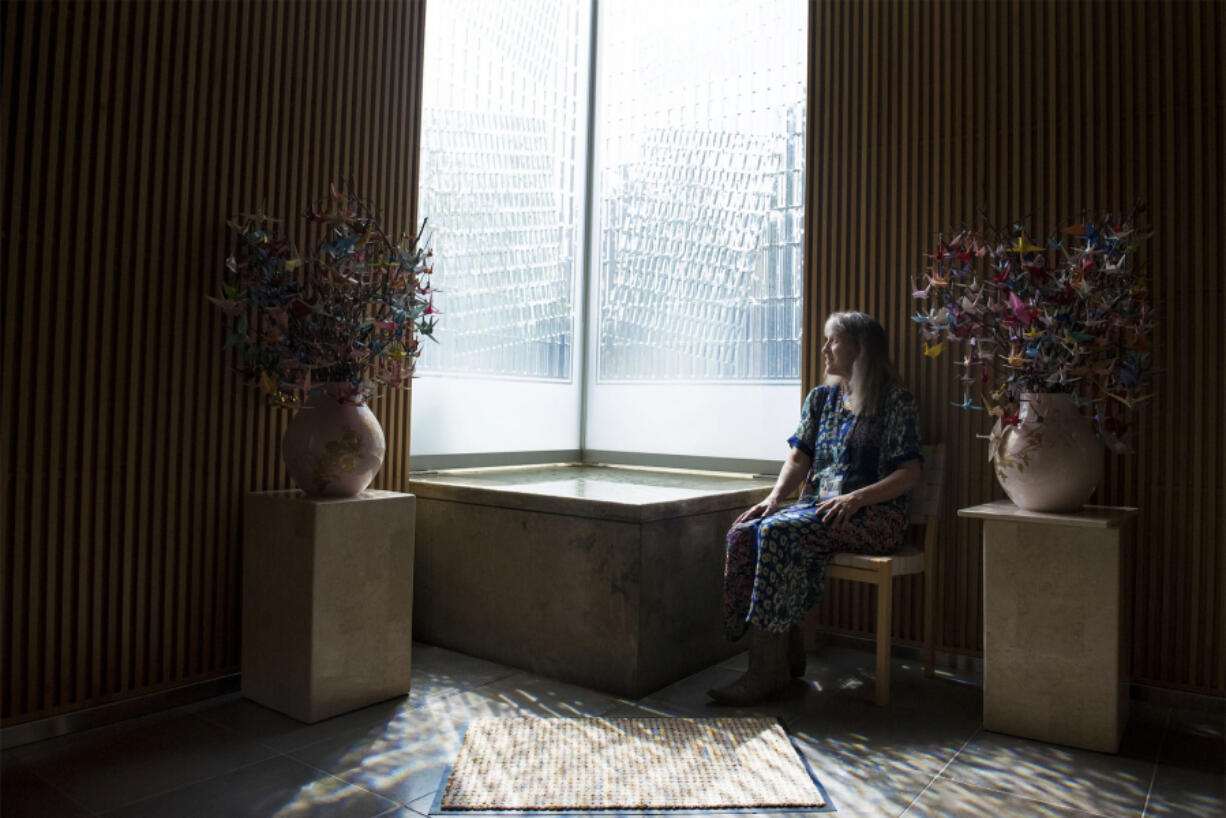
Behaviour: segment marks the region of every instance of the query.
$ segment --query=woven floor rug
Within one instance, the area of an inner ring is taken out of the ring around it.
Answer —
[[[439,806],[444,810],[581,810],[720,809],[824,806],[822,796],[779,722],[772,718],[482,718],[471,721]]]

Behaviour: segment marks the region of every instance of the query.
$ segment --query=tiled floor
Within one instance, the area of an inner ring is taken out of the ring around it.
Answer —
[[[895,662],[892,706],[880,709],[872,704],[872,654],[834,646],[810,657],[807,677],[787,698],[747,712],[708,707],[704,690],[736,677],[745,657],[707,669],[635,703],[426,645],[415,646],[412,695],[308,726],[233,695],[104,728],[18,748],[3,753],[0,810],[3,818],[86,816],[173,818],[264,816],[413,817],[428,813],[445,770],[455,758],[468,719],[480,714],[607,715],[642,713],[677,715],[760,713],[780,716],[821,780],[836,814],[866,816],[1058,816],[1087,815],[1220,816],[1226,813],[1226,766],[1222,718],[1136,704],[1123,748],[1118,756],[1082,751],[982,731],[981,692],[974,678],[924,678],[916,665]]]

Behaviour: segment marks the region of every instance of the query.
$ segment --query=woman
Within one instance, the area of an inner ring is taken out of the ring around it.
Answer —
[[[907,522],[906,494],[920,480],[922,459],[915,400],[903,387],[889,359],[887,337],[881,325],[863,312],[840,312],[828,317],[822,351],[827,384],[813,389],[804,401],[799,427],[789,441],[793,449],[768,497],[741,515],[728,533],[724,585],[725,628],[728,639],[737,639],[749,628],[751,637],[748,672],[729,686],[708,691],[712,700],[743,707],[773,695],[790,683],[788,632],[793,629],[822,595],[825,568],[835,552],[852,552],[874,555],[893,553],[902,542]],[[794,638],[791,660],[803,674],[803,645]],[[799,501],[786,507],[780,503],[800,487]]]

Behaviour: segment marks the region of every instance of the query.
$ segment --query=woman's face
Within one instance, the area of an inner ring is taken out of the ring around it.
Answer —
[[[852,371],[852,365],[856,357],[857,351],[849,340],[835,333],[828,332],[825,337],[825,342],[822,348],[825,370],[828,375],[849,378]]]

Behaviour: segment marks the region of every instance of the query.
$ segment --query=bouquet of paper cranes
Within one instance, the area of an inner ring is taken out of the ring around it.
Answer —
[[[311,253],[301,257],[279,227],[281,220],[259,213],[228,222],[234,231],[232,252],[226,261],[220,296],[208,298],[227,315],[229,332],[225,347],[239,350],[237,368],[245,383],[259,389],[273,406],[294,409],[325,384],[342,402],[363,405],[383,388],[409,388],[422,336],[433,338],[437,312],[429,282],[431,253],[421,247],[422,233],[393,240],[384,233],[369,205],[356,195],[335,183],[326,197],[308,206],[303,217],[323,233]]]
[[[983,227],[962,229],[940,238],[926,258],[923,285],[912,275],[911,294],[920,305],[913,317],[923,337],[925,355],[937,359],[948,349],[957,350],[964,399],[957,406],[969,411],[986,411],[998,419],[992,438],[1019,424],[1019,405],[1025,393],[1065,393],[1093,419],[1099,436],[1113,452],[1128,452],[1129,411],[1152,396],[1148,390],[1152,373],[1151,341],[1155,318],[1145,267],[1139,260],[1140,245],[1150,234],[1137,222],[1144,214],[1140,207],[1125,219],[1108,215],[1063,226],[1037,244],[1025,223],[998,227],[983,220]]]

